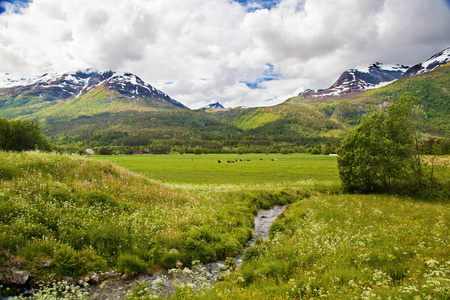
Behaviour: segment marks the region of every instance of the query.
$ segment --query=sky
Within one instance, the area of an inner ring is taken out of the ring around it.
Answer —
[[[450,46],[450,0],[207,0],[0,0],[0,72],[15,74],[38,74],[76,71],[90,68],[102,71],[130,72],[187,106],[194,109],[219,101],[226,107],[249,106],[268,106],[278,104],[308,88],[316,89],[330,87],[343,71],[364,63],[378,62],[411,65],[424,61],[436,53]]]

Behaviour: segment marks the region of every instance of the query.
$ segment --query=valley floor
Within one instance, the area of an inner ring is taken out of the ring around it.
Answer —
[[[194,284],[179,280],[173,295],[159,295],[152,285],[136,284],[126,299],[152,299],[158,296],[179,299],[447,299],[450,291],[450,204],[447,198],[421,199],[392,195],[364,195],[340,194],[335,157],[304,155],[252,156],[249,162],[240,161],[240,156],[220,157],[216,155],[132,156],[100,157],[144,174],[152,174],[164,184],[106,162],[73,156],[32,152],[16,153],[0,152],[0,271],[18,269],[28,272],[31,280],[50,281],[70,277],[77,279],[96,274],[101,280],[107,277],[106,271],[116,270],[129,276],[177,267],[180,273],[196,259],[204,263],[224,259],[229,270],[234,269],[234,257],[243,250],[243,246],[252,235],[253,219],[258,210],[276,205],[289,205],[272,225],[267,241],[257,240],[254,246],[244,251],[243,265],[230,272],[214,285],[204,284],[203,273],[198,273]],[[67,290],[64,285],[35,292],[34,299],[49,299],[51,294],[59,289],[59,299],[88,299],[88,295],[82,287]],[[209,169],[212,175],[204,184],[196,181],[196,174],[207,174]],[[248,183],[236,178],[238,173],[247,169]],[[11,292],[5,284],[0,291],[4,296]],[[444,176],[448,173],[448,166],[443,166]],[[216,174],[222,174],[220,180],[215,179]],[[233,159],[235,163],[223,162]]]

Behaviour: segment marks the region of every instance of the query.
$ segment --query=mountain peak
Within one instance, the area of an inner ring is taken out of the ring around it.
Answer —
[[[407,71],[404,75],[405,76],[419,75],[425,73],[431,72],[432,71],[438,67],[450,62],[450,46],[442,51],[434,55],[424,62],[415,65],[408,70]]]
[[[327,89],[319,90],[314,90],[308,89],[298,95],[299,97],[316,98],[338,97],[352,93],[361,93],[365,91],[389,84],[402,76],[410,67],[398,64],[386,64],[378,62],[368,63],[356,66],[342,73],[336,82]]]
[[[212,103],[205,106],[199,109],[200,110],[217,109],[225,109],[225,107],[221,104],[218,102],[214,103]]]
[[[125,106],[127,102],[131,105],[136,106],[170,109],[175,108],[188,109],[184,105],[176,101],[166,94],[158,90],[135,75],[127,72],[121,73],[109,70],[100,72],[92,69],[86,69],[73,72],[61,73],[47,73],[42,75],[4,74],[0,74],[0,99],[3,106],[14,106],[16,99],[24,104],[29,103],[42,103],[55,104],[59,101],[69,101],[84,98],[89,101],[102,101],[106,103],[110,103],[119,97]],[[90,95],[93,90],[98,91],[100,88],[106,90],[99,99],[99,93]]]

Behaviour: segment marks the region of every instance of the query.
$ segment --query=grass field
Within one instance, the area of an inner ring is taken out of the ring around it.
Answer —
[[[95,156],[94,159],[109,161],[134,172],[141,173],[153,179],[175,186],[195,185],[196,186],[213,185],[217,187],[224,186],[228,189],[231,186],[246,186],[251,187],[272,186],[303,186],[308,185],[313,188],[336,188],[340,185],[336,157],[319,155],[291,154],[287,155],[277,154],[247,154],[243,155],[229,154],[209,154],[207,155],[163,155],[121,156]],[[232,160],[236,163],[226,163]]]
[[[38,279],[58,280],[65,276],[75,277],[112,268],[128,274],[150,273],[157,268],[171,268],[180,262],[186,267],[196,259],[206,262],[235,257],[252,234],[253,217],[259,208],[290,204],[273,225],[270,238],[246,250],[243,265],[221,282],[204,290],[197,290],[193,285],[178,286],[173,299],[447,299],[450,292],[450,215],[448,198],[413,198],[395,195],[364,195],[335,193],[340,187],[336,158],[322,155],[282,154],[223,155],[219,154],[193,155],[98,156],[89,158],[52,153],[30,152],[17,153],[0,151],[0,266],[15,264],[32,271]],[[155,294],[149,285],[135,288],[127,299],[153,299]],[[444,167],[441,177],[448,180],[447,156],[438,160]],[[5,289],[0,286],[0,296],[7,296]],[[50,266],[42,265],[45,260],[51,260]],[[89,299],[87,295],[75,299]],[[239,160],[233,164],[226,160]]]

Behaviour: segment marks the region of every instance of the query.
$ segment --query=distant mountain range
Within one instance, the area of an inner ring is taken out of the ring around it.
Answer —
[[[359,95],[366,91],[387,85],[399,79],[404,76],[418,75],[432,71],[438,67],[445,64],[450,61],[450,47],[432,56],[424,62],[417,64],[412,67],[396,64],[385,64],[377,62],[358,66],[350,69],[342,73],[338,79],[333,85],[326,89],[320,89],[316,90],[308,89],[298,94],[299,97],[310,99],[342,99]]]
[[[137,76],[130,73],[117,73],[113,71],[100,72],[91,70],[74,72],[45,74],[37,76],[27,75],[0,74],[0,111],[0,115],[6,114],[7,117],[18,117],[24,114],[49,115],[58,114],[77,114],[77,108],[81,114],[96,113],[101,110],[119,110],[124,107],[128,109],[156,109],[160,108],[169,109],[187,109],[187,107],[146,83]],[[15,114],[14,110],[19,110]]]
[[[225,109],[219,102],[212,103],[198,110],[192,110],[141,80],[136,75],[111,71],[100,72],[91,70],[63,73],[44,74],[39,76],[0,74],[0,118],[34,120],[42,125],[44,134],[51,137],[55,143],[62,144],[83,143],[87,145],[147,145],[154,141],[168,140],[171,144],[204,143],[211,146],[212,141],[232,144],[232,140],[240,140],[252,143],[268,145],[273,142],[303,144],[312,141],[341,138],[367,114],[385,109],[406,91],[415,96],[427,115],[422,130],[436,136],[450,137],[450,47],[423,62],[412,67],[379,63],[366,64],[345,71],[332,86],[323,90],[307,90],[279,105],[271,107],[248,108],[242,107]]]

